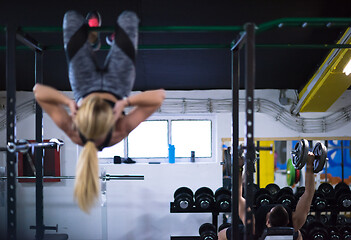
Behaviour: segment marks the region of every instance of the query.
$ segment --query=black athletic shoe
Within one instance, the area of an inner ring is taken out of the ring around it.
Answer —
[[[97,11],[92,11],[87,14],[86,19],[88,23],[89,27],[100,27],[102,23],[102,21],[100,13]],[[95,51],[99,50],[101,45],[100,38],[100,34],[98,33],[96,41],[93,43],[91,43],[93,50]]]

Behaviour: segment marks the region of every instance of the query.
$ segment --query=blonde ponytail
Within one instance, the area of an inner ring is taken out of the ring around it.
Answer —
[[[78,159],[74,192],[74,196],[79,206],[83,211],[88,213],[91,208],[97,200],[99,196],[100,187],[99,170],[97,151],[94,141],[95,140],[104,136],[110,131],[114,124],[114,120],[112,108],[104,101],[100,97],[92,96],[85,99],[82,105],[77,112],[75,123],[80,132],[88,139],[81,152]]]
[[[88,213],[91,208],[95,203],[98,198],[100,189],[99,182],[99,170],[97,152],[94,142],[88,141],[80,153],[76,171],[76,178],[74,192],[74,196],[76,199],[79,206],[84,212]]]

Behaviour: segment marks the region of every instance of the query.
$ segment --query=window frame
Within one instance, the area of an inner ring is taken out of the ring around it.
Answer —
[[[200,114],[174,115],[168,114],[166,115],[156,114],[150,117],[146,121],[168,121],[167,129],[168,141],[167,145],[172,143],[172,139],[171,126],[172,121],[185,121],[187,120],[194,121],[201,120],[199,121],[207,120],[211,122],[211,157],[195,157],[195,163],[199,163],[206,162],[206,163],[213,162],[217,162],[217,130],[216,132],[217,126],[217,117],[215,114],[211,114],[205,113],[207,114]],[[168,157],[142,157],[138,158],[131,158],[138,163],[168,163]],[[190,159],[190,154],[189,157],[175,157],[175,163],[189,163],[193,164]],[[124,152],[125,156],[128,156],[128,137],[126,137],[124,143]],[[106,163],[113,163],[113,157],[109,158],[98,158]]]

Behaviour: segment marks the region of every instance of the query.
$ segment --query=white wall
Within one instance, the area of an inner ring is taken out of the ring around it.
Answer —
[[[110,174],[123,175],[145,175],[145,181],[107,181],[107,239],[169,239],[170,235],[178,236],[185,235],[198,235],[198,229],[202,223],[213,221],[211,214],[206,213],[202,214],[170,213],[170,204],[173,200],[174,191],[181,186],[187,186],[195,192],[199,188],[205,186],[210,187],[213,191],[222,186],[222,168],[218,162],[206,163],[150,164],[143,163],[130,165],[124,164],[117,165],[105,164],[100,165]],[[44,183],[44,224],[48,226],[54,226],[58,223],[58,233],[68,233],[70,239],[84,239],[88,240],[102,239],[105,233],[102,224],[104,217],[99,201],[89,215],[81,212],[73,198],[73,180],[63,180],[58,183]],[[18,239],[34,239],[35,230],[30,230],[28,226],[35,225],[35,190],[34,183],[17,183],[17,229]],[[70,176],[75,175],[75,169],[79,148],[69,140],[67,136],[44,114],[44,138],[49,139],[54,137],[61,139],[65,142],[61,152],[61,175]],[[18,122],[16,128],[16,139],[31,139],[35,136],[34,123],[34,114]],[[5,238],[6,226],[6,206],[0,206],[0,239]],[[6,132],[4,128],[0,133],[0,146],[6,146]],[[5,154],[1,154],[0,166],[5,166]],[[23,101],[18,96],[18,105]],[[27,100],[27,94],[23,97]]]
[[[170,213],[170,203],[173,199],[173,193],[178,187],[187,186],[194,191],[200,187],[207,186],[215,191],[222,183],[222,168],[219,163],[222,159],[222,145],[221,138],[231,138],[231,122],[232,114],[228,113],[216,113],[216,138],[217,160],[212,163],[185,163],[152,165],[148,164],[120,165],[111,165],[101,164],[100,167],[105,167],[107,172],[111,174],[141,174],[145,176],[145,181],[111,181],[107,183],[107,239],[168,239],[172,235],[197,235],[199,226],[205,222],[211,222],[211,214],[180,214]],[[104,232],[102,225],[103,218],[102,209],[98,203],[89,216],[80,211],[73,199],[73,180],[63,180],[59,183],[44,183],[44,223],[49,226],[58,224],[59,232],[68,234],[71,239],[102,239]],[[308,134],[292,131],[270,117],[261,113],[255,113],[254,131],[255,137],[283,138],[290,137],[306,137],[351,136],[351,123],[346,124],[341,128],[328,133]],[[29,225],[35,225],[35,189],[32,183],[17,183],[17,229],[18,239],[33,239],[36,230],[29,230]],[[79,150],[51,121],[44,113],[44,138],[59,138],[66,142],[61,152],[61,175],[71,176],[75,174],[75,167]],[[34,115],[18,122],[17,127],[17,139],[34,139]],[[199,92],[190,91],[185,93],[168,93],[167,97],[189,96],[207,98],[230,98],[230,91]],[[0,206],[0,240],[2,238],[6,229],[6,206]],[[260,90],[256,96],[268,98],[277,102],[278,91],[270,91],[266,94]],[[245,129],[245,117],[242,111],[239,116],[239,137],[244,137]],[[32,98],[32,93],[20,93],[17,98],[18,104]],[[6,146],[6,129],[1,129],[0,134],[0,146]],[[0,167],[5,165],[5,154],[0,154]],[[2,102],[5,96],[2,92],[2,98]]]

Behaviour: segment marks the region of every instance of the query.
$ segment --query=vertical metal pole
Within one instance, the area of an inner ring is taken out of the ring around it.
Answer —
[[[254,99],[255,77],[255,34],[254,29],[255,27],[253,23],[246,23],[245,26],[245,30],[247,34],[246,51],[245,60],[246,58],[245,71],[246,77],[245,81],[246,95],[246,133],[245,137],[246,147],[246,156],[245,154],[246,167],[247,169],[245,178],[246,182],[246,218],[245,223],[246,229],[245,240],[249,239],[249,240],[253,239],[253,217],[252,213],[253,199],[253,180],[254,164],[255,156],[254,133],[254,127],[253,129],[254,121]]]
[[[260,188],[260,156],[258,156],[256,162],[257,170],[256,168],[257,176],[257,184]],[[259,142],[258,140],[256,145],[259,153],[260,153],[259,146],[260,148],[260,140]]]
[[[325,165],[325,182],[328,182],[328,176],[327,178],[328,174],[328,163],[329,159],[328,161],[329,158],[327,158],[327,163]],[[328,150],[328,140],[325,140],[325,145]]]
[[[231,156],[232,160],[232,184],[231,182],[232,188],[232,210],[231,208],[232,216],[232,239],[239,239],[239,220],[238,218],[239,214],[238,210],[239,188],[238,184],[239,180],[239,166],[238,161],[239,161],[238,157],[239,155],[238,151],[239,141],[239,95],[240,79],[240,75],[239,54],[240,50],[241,49],[237,48],[232,51],[232,76],[231,74],[232,82],[232,148],[232,152]]]
[[[341,140],[341,168],[342,178],[342,182],[344,182],[344,147],[343,140]]]
[[[43,148],[35,148],[35,156],[36,178],[36,240],[42,240],[44,237],[44,232],[43,209]],[[43,115],[41,107],[36,102],[36,117],[35,119],[36,125],[35,129],[36,133],[36,142],[43,142]],[[43,81],[42,77],[43,73],[42,53],[37,51],[35,53],[35,83],[42,83]]]
[[[102,240],[108,240],[108,223],[107,204],[107,183],[106,179],[103,178],[101,182],[101,222]],[[106,171],[104,167],[102,170],[101,176],[106,176]]]
[[[6,78],[7,100],[7,142],[15,142],[16,138],[16,120],[15,116],[16,114],[15,110],[16,104],[16,87],[15,64],[16,42],[16,27],[8,24],[6,35]],[[16,171],[15,167],[16,163],[16,153],[7,152],[7,220],[8,218],[7,227],[7,239],[16,239]]]

